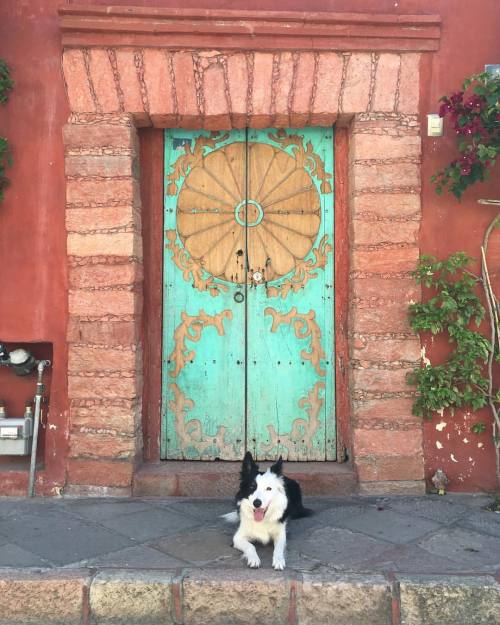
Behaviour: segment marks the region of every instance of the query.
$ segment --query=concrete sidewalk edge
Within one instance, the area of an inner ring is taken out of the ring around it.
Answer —
[[[230,569],[179,569],[175,572],[154,570],[80,569],[34,570],[0,569],[0,625],[246,625],[250,622],[256,625],[327,625],[334,623],[345,625],[489,625],[499,622],[500,606],[500,576],[485,575],[469,576],[455,575],[437,576],[433,575],[298,573],[292,570],[281,573],[270,570]]]

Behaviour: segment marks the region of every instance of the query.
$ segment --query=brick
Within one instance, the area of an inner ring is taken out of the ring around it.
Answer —
[[[92,48],[89,51],[89,62],[90,72],[99,107],[100,112],[106,113],[110,113],[119,111],[120,107],[115,85],[112,69],[107,50]]]
[[[101,404],[89,406],[72,405],[70,413],[70,426],[72,430],[87,429],[102,430],[107,429],[116,431],[126,435],[134,435],[141,421],[141,415],[142,413],[141,404],[134,401],[128,401],[120,400],[118,405],[112,404]]]
[[[285,576],[267,570],[257,577],[254,571],[235,569],[231,570],[230,582],[227,578],[227,572],[215,569],[209,571],[194,571],[183,581],[183,613],[185,625],[246,625],[251,622],[263,622],[267,620],[263,615],[273,615],[273,624],[284,625],[287,621],[289,588]],[[253,597],[250,602],[247,597]]]
[[[376,74],[374,92],[372,106],[372,111],[383,112],[390,112],[394,111],[395,107],[397,83],[400,63],[400,55],[386,53],[382,53],[379,58]]]
[[[398,575],[400,590],[401,616],[405,625],[423,625],[427,623],[434,622],[440,625],[455,625],[462,623],[469,625],[483,625],[497,623],[500,610],[500,584],[494,580],[493,576],[441,576],[437,577],[428,575]]]
[[[90,591],[90,609],[92,617],[92,623],[96,625],[142,625],[146,623],[150,625],[169,625],[174,623],[171,614],[171,594],[172,574],[168,572],[146,571],[113,571],[98,573],[94,579]]]
[[[426,485],[424,480],[402,480],[392,481],[368,481],[364,482],[360,481],[359,486],[359,495],[380,496],[390,495],[407,496],[421,496],[426,494]]]
[[[383,248],[372,250],[361,250],[357,249],[352,252],[352,260],[351,269],[355,271],[375,273],[396,273],[410,271],[415,269],[419,256],[419,248],[415,246],[413,247],[398,248],[392,249]]]
[[[8,571],[4,570],[0,579],[0,622],[7,625],[80,625],[82,621],[83,603],[84,592],[90,584],[90,579],[84,572],[63,570],[63,572],[45,570],[41,572]]]
[[[218,65],[213,65],[204,72],[203,77],[204,82],[203,87],[205,106],[205,111],[204,128],[211,130],[217,130],[231,127],[231,123],[229,115],[229,103],[226,96],[226,87],[224,77],[223,68]]]
[[[289,106],[290,94],[292,86],[294,69],[294,60],[291,52],[280,52],[279,59],[279,76],[277,82],[274,86],[275,92],[275,107],[273,125],[285,127],[289,126]]]
[[[66,228],[68,232],[76,232],[85,233],[89,231],[123,228],[130,228],[134,227],[140,230],[140,213],[131,206],[112,206],[110,207],[86,208],[70,208],[66,210]]]
[[[140,195],[137,181],[132,178],[120,179],[108,178],[110,179],[84,180],[68,180],[66,186],[66,197],[68,205],[76,207],[117,204],[123,205],[128,204],[140,205]]]
[[[357,191],[361,191],[367,189],[378,188],[391,189],[389,188],[412,187],[418,188],[420,184],[420,169],[418,164],[410,163],[384,164],[371,164],[355,163],[352,169],[353,181],[353,188]]]
[[[349,322],[351,330],[358,333],[371,333],[375,334],[379,333],[412,333],[408,318],[408,308],[403,304],[399,306],[388,306],[373,308],[353,308],[351,314]]]
[[[68,482],[72,484],[83,484],[99,486],[124,487],[131,486],[134,464],[128,461],[95,460],[68,458],[67,467]]]
[[[398,278],[383,278],[375,276],[371,276],[367,278],[358,278],[351,280],[352,297],[366,299],[388,299],[401,304],[403,299],[405,304],[411,300],[416,301],[420,299],[421,290],[419,285],[416,284],[414,279],[410,277]],[[404,298],[400,295],[404,293]]]
[[[93,292],[76,290],[69,292],[69,313],[75,316],[95,316],[114,315],[112,316],[138,314],[141,310],[142,300],[136,293],[126,290],[112,290]]]
[[[328,122],[331,114],[337,114],[343,65],[343,57],[337,53],[331,52],[320,53],[319,59],[317,89],[313,105],[311,121],[312,124],[322,123],[324,121]]]
[[[384,455],[356,456],[356,465],[359,481],[375,481],[388,480],[392,481],[403,480],[424,480],[424,469],[423,456],[420,454],[409,456],[388,456]]]
[[[296,120],[294,127],[301,127],[307,123],[310,116],[311,97],[313,88],[313,83],[315,76],[315,58],[313,53],[309,52],[302,52],[299,57],[299,61],[297,67],[297,74],[295,84],[295,88],[292,101],[292,112]],[[316,80],[320,80],[319,75]]]
[[[137,131],[133,126],[117,125],[68,124],[63,127],[63,137],[65,146],[72,149],[94,147],[125,148],[136,150],[138,149],[138,138]]]
[[[354,391],[394,392],[409,391],[411,387],[406,383],[406,376],[410,369],[403,369],[388,370],[380,369],[357,369],[352,372],[353,383],[352,387]]]
[[[63,51],[63,57],[62,61],[63,67],[63,72],[66,85],[68,98],[71,112],[95,112],[96,108],[91,94],[84,60],[83,51],[79,49],[68,49]]]
[[[391,621],[391,592],[389,584],[381,575],[369,575],[317,573],[304,573],[301,592],[297,595],[297,609],[298,621],[302,625],[327,625],[334,623],[349,625],[388,625]]]
[[[134,399],[140,396],[142,384],[142,376],[138,373],[132,377],[115,377],[111,378],[107,376],[103,377],[76,376],[68,375],[68,394],[71,399],[115,399],[119,398],[128,399]]]
[[[252,115],[250,119],[250,126],[254,128],[267,128],[271,123],[271,100],[272,90],[270,87],[272,84],[273,62],[273,55],[269,53],[265,53],[257,52],[254,57],[254,76],[258,76],[258,80],[254,79],[252,91]]]
[[[420,59],[420,55],[413,53],[401,54],[401,66],[399,92],[399,100],[397,110],[402,113],[418,113],[419,107],[419,77],[420,73],[419,69]]]
[[[356,245],[375,245],[385,243],[406,243],[417,244],[420,226],[420,222],[416,221],[402,222],[381,222],[365,221],[361,219],[357,219],[352,221],[353,233],[353,237],[352,242]]]
[[[144,109],[137,72],[135,64],[135,58],[138,52],[128,49],[120,48],[116,48],[116,59],[119,76],[120,87],[124,97],[124,110],[131,113],[143,113]]]
[[[386,159],[389,158],[394,159],[406,157],[419,158],[421,151],[421,140],[419,136],[411,135],[396,136],[361,133],[353,132],[350,143],[352,160]]]
[[[385,457],[392,456],[420,456],[422,453],[422,432],[421,428],[408,430],[397,430],[375,429],[372,430],[355,428],[353,435],[353,439],[356,458],[371,455],[379,455],[382,449]]]
[[[229,93],[231,104],[232,117],[233,127],[242,128],[246,127],[247,102],[248,80],[248,75],[246,58],[244,54],[238,53],[228,55],[227,60],[227,68],[229,88]]]
[[[172,59],[175,77],[175,86],[181,125],[187,121],[191,121],[197,118],[199,114],[195,86],[193,61],[191,52],[180,52],[173,54]]]
[[[109,178],[123,176],[137,177],[137,162],[135,158],[125,155],[85,155],[81,156],[73,155],[67,155],[65,159],[65,172],[67,176],[80,176],[84,177],[91,176],[97,176]]]
[[[71,432],[69,439],[69,453],[70,457],[80,457],[95,458],[97,457],[115,459],[128,459],[134,457],[136,450],[136,442],[135,437],[112,434],[95,434],[88,432],[79,433],[75,432]]]
[[[142,258],[142,239],[140,234],[132,232],[118,232],[116,233],[95,233],[89,234],[69,233],[67,239],[67,245],[68,255],[82,257],[106,255],[111,256],[123,256],[127,257],[134,256]]]
[[[369,95],[371,76],[371,55],[366,53],[352,53],[348,62],[345,82],[342,93],[342,112],[351,113],[364,112],[367,110]]]
[[[400,339],[402,340],[391,339],[374,341],[366,340],[362,349],[352,348],[352,356],[357,359],[378,362],[403,361],[412,361],[417,362],[420,358],[420,342],[417,337],[414,339]]]
[[[353,416],[358,420],[377,419],[381,421],[393,421],[398,422],[403,421],[414,420],[415,418],[412,414],[413,399],[409,398],[402,398],[398,397],[396,398],[377,399],[361,401],[354,401],[353,406]]]
[[[403,217],[418,214],[420,214],[421,206],[420,196],[417,194],[401,194],[397,193],[391,194],[378,193],[372,194],[366,194],[355,196],[351,199],[352,211],[353,216],[356,217],[363,213],[370,213],[383,218],[398,217]]]
[[[159,126],[172,125],[177,121],[174,99],[172,80],[170,74],[168,65],[170,52],[163,49],[159,49],[145,48],[143,52],[144,58],[144,80],[147,90],[151,121],[155,125]]]
[[[68,343],[88,343],[110,345],[123,345],[138,344],[140,341],[140,325],[138,321],[83,321],[77,317],[70,317],[68,325],[67,336]]]
[[[134,285],[142,280],[142,264],[135,262],[115,264],[95,264],[70,267],[69,274],[69,284],[71,289],[76,289],[88,287],[92,287],[96,288],[114,286]]]
[[[91,347],[70,345],[68,355],[69,359],[68,366],[70,372],[105,371],[131,371],[137,369],[140,363],[141,357],[141,352],[132,348],[126,349],[113,349],[109,347]]]

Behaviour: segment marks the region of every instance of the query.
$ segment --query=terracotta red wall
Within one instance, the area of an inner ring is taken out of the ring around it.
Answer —
[[[53,368],[50,389],[50,428],[45,431],[45,490],[64,482],[67,414],[66,297],[67,282],[65,254],[63,151],[61,129],[68,115],[60,67],[60,48],[56,9],[62,3],[54,0],[3,0],[0,9],[0,56],[10,65],[16,85],[8,105],[0,110],[0,133],[7,136],[14,149],[14,167],[8,172],[12,184],[0,209],[0,340],[15,342],[41,342],[53,344]],[[336,0],[232,0],[230,9],[366,11],[384,13],[439,13],[443,21],[441,49],[425,61],[422,89],[422,115],[437,111],[437,101],[441,95],[458,88],[463,77],[482,70],[485,63],[500,62],[500,44],[498,38],[500,7],[498,0],[477,0],[472,6],[469,0]],[[454,137],[448,129],[445,137],[438,139],[423,138],[423,218],[421,236],[421,251],[442,256],[461,249],[476,257],[484,229],[493,216],[494,209],[476,204],[478,197],[500,198],[498,167],[496,181],[481,185],[468,193],[460,205],[453,198],[436,196],[429,182],[430,175],[453,157]],[[447,424],[441,431],[436,429],[439,419],[425,424],[426,469],[428,476],[440,465],[449,474],[454,489],[490,489],[494,487],[494,453],[488,434],[478,436],[469,433],[470,424],[488,413],[442,419]],[[119,3],[133,5],[230,8],[225,0],[144,1],[134,0]],[[0,396],[17,405],[23,405],[27,388],[12,378],[0,378]],[[427,354],[433,362],[445,357],[446,344],[426,339]],[[490,262],[499,267],[500,252]],[[100,1],[79,3],[101,5],[111,3]]]

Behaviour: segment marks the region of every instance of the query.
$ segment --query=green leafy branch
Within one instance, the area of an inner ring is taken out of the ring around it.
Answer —
[[[5,174],[6,167],[12,165],[12,156],[8,141],[5,137],[0,136],[0,202],[4,196],[4,190],[9,182]],[[13,87],[13,82],[10,76],[10,71],[4,60],[0,59],[0,104],[6,104],[8,100],[9,94]]]

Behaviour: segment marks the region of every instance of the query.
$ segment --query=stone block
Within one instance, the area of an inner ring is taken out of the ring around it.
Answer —
[[[174,622],[171,615],[171,593],[172,575],[167,572],[143,571],[114,571],[112,572],[101,572],[97,574],[92,583],[90,590],[90,605],[91,621],[93,625],[168,625]]]

